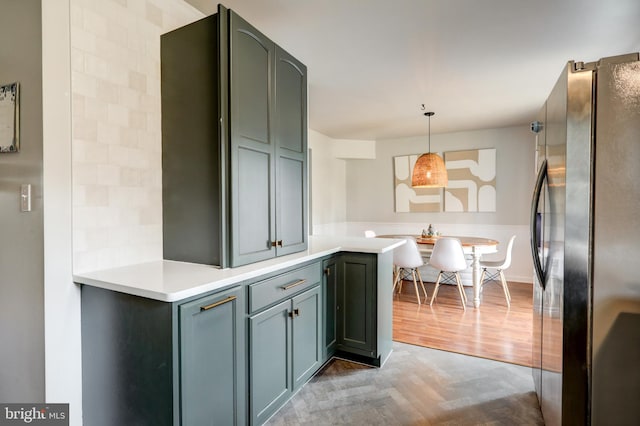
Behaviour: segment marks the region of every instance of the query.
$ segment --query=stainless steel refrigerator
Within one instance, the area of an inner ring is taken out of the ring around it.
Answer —
[[[538,176],[532,202],[531,225],[531,245],[535,272],[534,297],[533,376],[546,425],[639,425],[640,420],[640,62],[638,53],[602,59],[592,63],[569,61],[531,128],[536,134]]]

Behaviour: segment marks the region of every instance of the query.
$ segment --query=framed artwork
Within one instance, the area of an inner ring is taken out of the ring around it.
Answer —
[[[444,212],[496,212],[496,148],[486,149],[459,151],[449,151],[444,154],[445,165],[448,172],[448,185],[444,192]]]
[[[393,158],[394,164],[394,182],[395,204],[395,212],[438,212],[442,211],[442,202],[441,189],[437,188],[412,188],[411,183],[411,177],[414,166],[420,154],[399,156]]]
[[[9,84],[0,86],[0,153],[19,152],[19,82]]]

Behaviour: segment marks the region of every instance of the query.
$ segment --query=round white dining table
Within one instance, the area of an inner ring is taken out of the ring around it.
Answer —
[[[499,242],[492,239],[478,237],[460,236],[446,236],[424,237],[416,235],[408,235],[415,238],[421,253],[430,254],[438,238],[445,237],[460,239],[465,254],[470,254],[472,259],[471,267],[472,269],[472,277],[474,298],[473,299],[474,307],[478,308],[480,305],[480,291],[481,287],[480,278],[481,274],[480,265],[480,261],[483,254],[496,253]],[[407,235],[381,235],[377,237],[400,238]]]

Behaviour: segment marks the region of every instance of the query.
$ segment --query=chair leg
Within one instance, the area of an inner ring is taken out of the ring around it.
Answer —
[[[483,268],[480,278],[480,291],[482,292],[484,284],[484,280],[487,270],[486,272],[486,268]]]
[[[397,268],[395,272],[393,285],[392,294],[395,292],[396,286],[398,286],[399,281],[401,274],[400,268]]]
[[[460,277],[458,273],[459,272],[455,272],[455,275],[457,283],[457,287],[460,294],[463,310],[466,311],[466,294],[464,291]]]
[[[417,298],[418,304],[419,305],[421,305],[421,301],[419,293],[419,291],[416,278],[416,274],[415,269],[412,269],[412,272],[411,270],[414,286]]]
[[[510,308],[510,303],[511,299],[510,292],[509,292],[506,279],[502,270],[499,270],[500,278],[501,278],[501,282],[505,296],[508,308],[509,306]]]
[[[397,268],[394,264],[393,266],[392,273],[393,281],[392,279],[393,285],[393,289],[395,292],[395,287],[397,278],[398,270],[397,272]]]
[[[466,293],[464,285],[463,285],[460,277],[460,284],[462,292],[462,293],[464,297],[465,305],[468,301],[468,298]]]
[[[438,291],[440,284],[441,277],[442,275],[442,271],[439,272],[435,285],[434,291],[430,302],[430,306],[432,305],[434,300],[436,299]]]
[[[427,292],[422,279],[418,268],[416,268],[416,272],[425,297],[425,303],[428,299],[428,297]]]

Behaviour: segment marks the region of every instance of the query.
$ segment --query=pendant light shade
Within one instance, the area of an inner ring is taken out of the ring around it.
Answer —
[[[412,176],[412,187],[417,188],[433,188],[446,187],[448,183],[448,176],[443,159],[437,154],[429,152],[420,156],[415,164]]]
[[[432,112],[426,112],[423,114],[429,118],[428,135],[429,149],[428,153],[422,154],[417,160],[412,173],[412,187],[417,188],[433,188],[446,187],[448,183],[448,176],[443,159],[439,155],[430,152],[430,118],[436,113]]]

